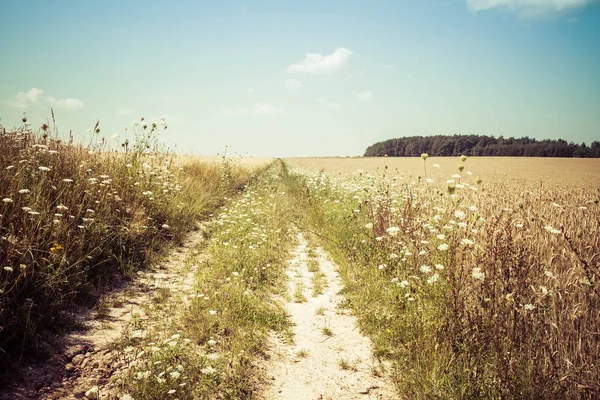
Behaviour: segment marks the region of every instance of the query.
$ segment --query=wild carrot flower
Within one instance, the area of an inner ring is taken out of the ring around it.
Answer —
[[[431,271],[431,267],[427,265],[423,265],[420,267],[420,271],[423,273],[430,273]]]
[[[208,367],[201,369],[201,373],[208,375],[212,374],[216,372],[216,369],[211,366],[208,366]]]
[[[44,166],[40,166],[39,168],[38,166],[38,169],[45,172],[50,171],[50,168]]]
[[[556,229],[550,225],[548,225],[543,228],[548,232],[552,234],[557,235],[562,233],[561,230],[557,229]]]
[[[398,227],[390,227],[386,229],[386,232],[391,236],[395,236],[400,232],[400,228]]]
[[[471,275],[473,279],[483,281],[485,277],[485,273],[481,271],[481,268],[477,267],[476,267],[472,269],[472,273]]]
[[[21,194],[26,194],[30,193],[30,190],[28,189],[20,189],[18,192]]]
[[[524,308],[527,311],[531,311],[535,309],[535,306],[531,304],[526,304],[525,303]]]
[[[440,244],[437,248],[438,250],[443,251],[447,251],[449,249],[449,245],[445,243]]]
[[[9,204],[7,203],[11,203],[14,201],[10,198],[5,198],[2,200],[3,202]]]

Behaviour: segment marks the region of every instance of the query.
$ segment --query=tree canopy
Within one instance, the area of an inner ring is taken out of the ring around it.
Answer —
[[[419,156],[423,153],[433,156],[506,156],[541,157],[596,158],[600,157],[600,142],[594,140],[589,147],[584,143],[578,144],[560,139],[556,140],[550,139],[538,140],[528,137],[518,138],[498,136],[498,138],[482,135],[437,135],[433,136],[414,136],[391,139],[373,144],[367,148],[364,157],[388,156],[393,157],[408,157]]]

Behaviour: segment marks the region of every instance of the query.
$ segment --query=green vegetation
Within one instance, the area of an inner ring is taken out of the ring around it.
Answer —
[[[197,218],[208,213],[243,186],[248,179],[249,173],[225,160],[220,164],[209,164],[196,161],[182,167],[176,166],[174,157],[165,152],[157,141],[161,127],[141,121],[133,130],[136,140],[123,142],[121,152],[108,149],[97,123],[92,134],[92,145],[86,147],[63,142],[46,123],[37,134],[27,126],[0,134],[0,236],[0,370],[6,369],[15,354],[32,354],[44,347],[39,344],[48,339],[48,333],[67,328],[71,322],[67,309],[74,304],[93,299],[116,273],[126,274],[150,264],[171,243],[178,244],[185,232],[194,228]]]
[[[177,318],[169,333],[150,328],[159,336],[122,344],[134,347],[138,353],[137,362],[119,386],[120,395],[128,395],[136,399],[156,398],[160,399],[175,395],[180,399],[251,398],[257,395],[257,384],[261,371],[253,364],[266,350],[268,333],[274,331],[289,336],[289,322],[283,309],[274,299],[273,294],[285,291],[285,274],[290,248],[294,241],[290,224],[289,206],[280,174],[280,164],[275,164],[260,174],[243,194],[226,205],[211,226],[209,246],[202,252],[200,247],[187,263],[197,265],[193,295],[188,295],[190,302]],[[173,371],[177,372],[175,378],[168,377]]]
[[[379,157],[383,156],[398,157],[417,157],[426,152],[431,156],[458,156],[462,155],[473,156],[515,156],[538,157],[591,157],[596,158],[600,157],[600,142],[594,141],[589,148],[584,142],[580,145],[560,139],[556,140],[548,139],[539,141],[534,138],[505,138],[501,136],[497,138],[483,135],[454,135],[450,136],[440,135],[433,136],[415,136],[392,139],[376,143],[368,147],[365,153],[365,157]]]
[[[482,188],[474,178],[459,169],[450,180],[441,184],[430,179],[414,181],[360,174],[348,179],[335,179],[325,174],[301,170],[290,172],[288,193],[293,194],[295,207],[303,211],[304,221],[296,223],[302,229],[316,232],[338,263],[345,286],[346,303],[358,317],[361,330],[372,338],[375,355],[393,361],[392,376],[399,393],[408,398],[594,398],[600,394],[600,350],[597,333],[600,325],[600,269],[597,252],[600,247],[600,212],[598,194],[592,189],[578,192],[550,191],[516,181]],[[463,156],[459,165],[469,162]]]

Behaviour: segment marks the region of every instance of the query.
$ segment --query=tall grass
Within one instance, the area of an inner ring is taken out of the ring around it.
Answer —
[[[197,218],[222,203],[223,198],[241,187],[248,178],[248,172],[225,161],[219,164],[192,163],[184,167],[177,166],[172,156],[161,147],[158,136],[162,128],[143,120],[132,128],[136,140],[123,142],[121,151],[109,150],[97,124],[92,133],[92,143],[87,147],[65,142],[46,124],[36,133],[27,125],[11,131],[1,130],[0,139],[0,308],[0,369],[6,369],[14,355],[39,352],[49,333],[64,328],[69,321],[68,306],[95,297],[98,288],[108,283],[115,273],[126,273],[145,266],[169,243],[178,243],[185,232],[194,227]]]
[[[349,302],[358,315],[361,329],[373,339],[376,355],[394,360],[393,377],[400,393],[408,398],[597,398],[600,394],[600,211],[596,189],[568,191],[568,181],[556,190],[510,181],[489,185],[464,172],[464,157],[446,182],[431,179],[376,177],[363,173],[353,179],[335,180],[326,175],[297,169],[295,194],[297,207],[305,210],[307,229],[314,229],[340,263]]]

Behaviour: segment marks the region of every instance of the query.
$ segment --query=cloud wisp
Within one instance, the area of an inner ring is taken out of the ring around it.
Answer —
[[[469,8],[475,12],[488,10],[496,8],[503,9],[513,12],[521,17],[528,18],[547,18],[556,16],[566,12],[578,10],[598,2],[599,0],[466,0]]]
[[[304,59],[298,63],[288,66],[286,70],[287,72],[298,73],[312,73],[335,72],[344,67],[347,63],[352,53],[349,49],[343,48],[337,48],[332,54],[324,55],[317,53],[307,53]]]
[[[33,106],[48,106],[64,110],[73,111],[82,109],[84,106],[83,102],[79,99],[68,98],[64,99],[58,99],[54,97],[44,95],[44,90],[37,88],[33,88],[25,92],[19,92],[12,96],[11,100],[3,100],[4,103],[16,108],[23,109]]]

